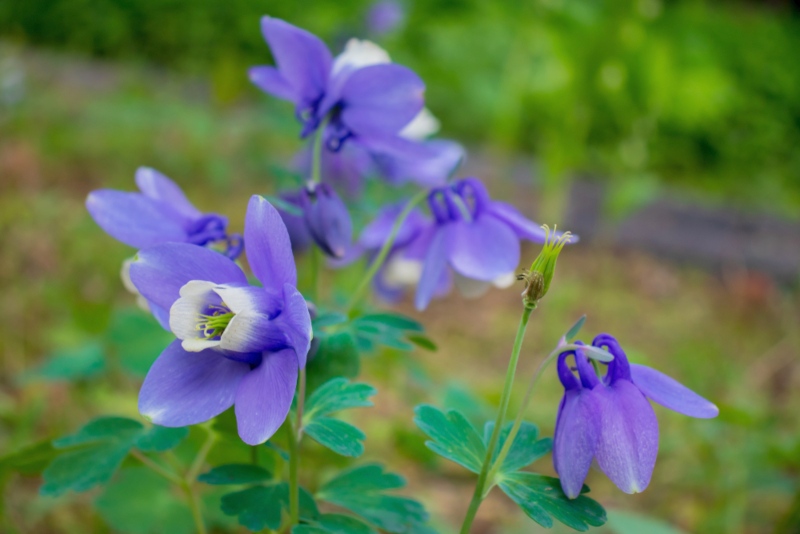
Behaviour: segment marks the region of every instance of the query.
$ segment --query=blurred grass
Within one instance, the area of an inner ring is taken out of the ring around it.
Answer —
[[[408,14],[406,26],[383,39],[394,59],[417,70],[426,82],[428,104],[443,121],[444,134],[474,145],[488,146],[503,156],[523,150],[539,157],[541,178],[548,189],[563,189],[572,172],[586,173],[611,183],[621,210],[646,201],[665,183],[727,203],[776,211],[795,218],[800,204],[800,72],[792,52],[800,48],[800,16],[780,3],[638,0],[599,2],[592,0],[548,0],[500,2],[477,0],[404,1]],[[280,17],[323,36],[337,52],[347,36],[365,36],[366,0],[319,0],[304,3],[239,0],[9,0],[0,5],[0,35],[12,42],[70,50],[108,59],[157,64],[211,80],[215,101],[232,105],[255,94],[243,72],[247,66],[271,61],[259,29],[258,18],[264,14]]]
[[[204,84],[139,67],[122,68],[19,49],[13,55],[26,73],[23,97],[0,110],[0,288],[0,370],[0,451],[12,451],[35,441],[69,433],[95,414],[135,415],[139,377],[124,370],[117,359],[102,373],[69,384],[23,379],[50,353],[83,346],[103,336],[122,307],[134,305],[119,282],[120,263],[134,252],[101,233],[83,209],[85,194],[99,186],[133,190],[133,170],[139,165],[151,165],[177,180],[200,208],[229,214],[234,230],[241,230],[247,196],[275,191],[279,180],[271,166],[285,162],[298,145],[290,108],[267,98],[249,106],[215,104]],[[616,334],[634,360],[656,366],[719,404],[723,413],[718,420],[697,421],[657,408],[662,430],[661,453],[651,487],[640,496],[624,496],[596,472],[588,480],[594,496],[610,508],[631,509],[659,517],[692,532],[768,533],[787,512],[798,487],[800,376],[798,361],[800,303],[796,294],[782,294],[770,283],[733,270],[721,278],[687,268],[676,268],[634,253],[576,245],[564,252],[553,289],[532,321],[513,401],[517,403],[538,360],[581,313],[589,314],[584,339],[603,330]],[[475,414],[496,405],[519,311],[518,287],[471,302],[454,296],[419,315],[440,347],[439,353],[384,354],[365,361],[365,379],[380,386],[375,408],[358,415],[368,434],[366,457],[386,461],[411,479],[411,493],[429,503],[439,522],[455,524],[463,514],[473,480],[461,469],[437,460],[423,448],[423,436],[411,425],[413,405],[420,402],[460,403],[458,390],[476,391]],[[59,500],[35,498],[37,482],[16,476],[4,491],[10,524],[22,532],[103,532],[107,528],[88,508],[92,495],[68,496]],[[503,497],[493,496],[480,513],[478,532],[530,532],[530,526]],[[550,435],[561,391],[552,372],[537,394],[530,415]],[[528,205],[531,199],[513,189],[501,164],[488,175],[496,196]],[[348,292],[360,275],[358,269],[329,275],[323,286],[331,297]],[[331,458],[321,453],[308,466],[322,469]],[[531,259],[537,251],[526,246],[523,259]],[[550,472],[548,458],[537,468]]]

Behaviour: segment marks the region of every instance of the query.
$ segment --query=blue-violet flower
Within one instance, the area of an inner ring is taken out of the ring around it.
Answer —
[[[247,277],[237,264],[224,256],[204,248],[178,243],[163,244],[140,251],[130,269],[131,281],[146,298],[169,311],[169,324],[177,339],[164,350],[148,372],[139,395],[139,411],[157,424],[174,428],[208,421],[234,404],[240,438],[252,445],[266,442],[283,423],[291,406],[299,371],[305,364],[312,334],[308,305],[296,288],[297,274],[287,231],[274,207],[262,197],[254,196],[249,202],[245,223],[248,262],[256,278],[263,283],[263,287],[249,285]]]
[[[627,493],[641,492],[648,486],[655,465],[658,449],[659,432],[657,419],[648,399],[677,412],[696,418],[714,418],[720,412],[715,405],[664,374],[649,367],[630,363],[616,339],[608,334],[599,334],[591,344],[607,350],[615,357],[608,365],[606,375],[601,379],[580,349],[562,352],[559,356],[557,365],[558,375],[565,391],[558,410],[554,439],[553,454],[554,467],[559,475],[564,493],[571,498],[578,497],[593,460],[597,460],[599,467],[618,488]],[[565,360],[570,354],[574,357],[578,374],[577,378]]]

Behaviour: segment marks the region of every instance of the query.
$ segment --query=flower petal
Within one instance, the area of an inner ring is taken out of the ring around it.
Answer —
[[[377,216],[364,228],[359,238],[358,243],[367,249],[380,249],[389,237],[398,218],[408,202],[403,200],[402,202],[389,205],[381,209]],[[429,222],[419,209],[413,208],[401,225],[395,237],[393,248],[402,247],[416,237]]]
[[[288,85],[292,87],[296,95],[294,103],[312,102],[318,99],[325,89],[331,69],[332,60],[331,55],[325,44],[316,36],[279,19],[266,16],[261,19],[262,31],[271,51],[281,75]]]
[[[424,260],[424,264],[422,272],[415,296],[415,305],[418,310],[424,310],[427,306],[440,287],[442,279],[446,276],[447,266],[447,262],[445,245],[448,237],[447,232],[443,229],[433,227],[430,230],[431,234]],[[419,237],[427,239],[429,238],[424,234]]]
[[[231,260],[222,254],[199,246],[181,243],[169,243],[146,249],[139,252],[130,267],[130,279],[142,295],[149,301],[165,309],[170,309],[173,303],[179,298],[181,288],[191,280],[209,281],[217,283],[247,284],[247,278],[240,268]]]
[[[261,281],[265,288],[280,292],[284,283],[288,283],[295,287],[297,283],[297,273],[288,232],[278,211],[263,197],[254,194],[249,201],[246,215],[244,236],[246,247],[246,255],[253,274]]]
[[[376,154],[375,159],[379,170],[388,181],[393,184],[399,184],[409,181],[428,187],[442,186],[464,157],[465,153],[463,147],[454,141],[436,139],[419,144],[426,150],[424,154],[413,153],[408,155],[395,153],[383,154]]]
[[[161,173],[151,168],[145,167],[141,167],[136,170],[135,179],[136,183],[142,193],[146,196],[155,200],[160,201],[170,206],[188,219],[195,219],[201,217],[202,213],[192,205],[178,185]]]
[[[293,400],[298,374],[297,360],[294,351],[289,349],[264,355],[262,362],[242,379],[236,394],[235,407],[239,435],[246,444],[257,445],[265,442],[278,430],[286,418]]]
[[[554,467],[559,476],[564,493],[570,498],[577,498],[580,494],[592,462],[599,434],[597,410],[593,404],[593,391],[579,388],[566,390],[559,407],[554,436],[553,451],[553,457]]]
[[[340,119],[355,135],[368,137],[371,133],[397,133],[405,126],[422,110],[424,103],[424,83],[414,72],[403,66],[391,64],[381,64],[361,68],[350,74],[341,91],[341,99],[343,106]]]
[[[649,484],[656,460],[658,449],[658,423],[654,412],[649,402],[634,384],[626,380],[617,380],[610,386],[599,385],[592,390],[592,394],[596,400],[599,413],[600,434],[595,454],[600,468],[621,490],[627,493],[637,493],[643,491]]]
[[[283,284],[284,307],[281,313],[277,318],[278,323],[285,333],[290,347],[296,353],[299,367],[304,369],[313,333],[307,301],[297,289],[289,284]]]
[[[715,418],[719,413],[718,407],[712,403],[670,377],[652,368],[637,364],[630,364],[632,379],[635,386],[639,388],[646,397],[665,407],[688,416],[699,418]]]
[[[187,240],[184,217],[165,204],[152,199],[142,194],[105,189],[91,192],[88,196],[86,202],[87,209],[97,224],[107,233],[116,239],[130,246],[142,248],[169,242],[183,242]]]
[[[271,320],[269,316],[252,309],[249,309],[236,314],[230,321],[222,335],[219,346],[223,350],[244,353],[249,353],[284,349],[286,345],[286,336],[283,330]]]
[[[161,426],[178,427],[200,423],[210,419],[221,413],[232,405],[241,380],[250,370],[249,365],[228,359],[215,350],[189,353],[183,350],[179,340],[174,340],[162,353],[150,369],[144,381],[139,396],[139,411],[153,422]]]
[[[454,270],[467,277],[483,281],[491,281],[517,268],[520,257],[520,248],[519,239],[507,225],[492,216],[482,215],[471,221],[459,221],[448,226],[447,256]]]
[[[297,103],[299,103],[297,98],[298,94],[275,67],[267,66],[257,66],[248,69],[248,75],[252,83],[265,92],[279,98]]]

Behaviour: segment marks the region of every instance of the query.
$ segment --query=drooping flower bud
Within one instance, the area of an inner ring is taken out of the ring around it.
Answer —
[[[531,309],[535,308],[540,300],[545,296],[549,289],[554,273],[558,256],[565,245],[570,242],[573,236],[569,231],[562,234],[557,233],[554,228],[552,232],[547,225],[542,225],[546,235],[542,250],[532,264],[528,272],[519,276],[520,279],[525,281],[525,288],[522,293],[524,307]]]
[[[350,246],[352,239],[352,222],[346,206],[342,200],[328,184],[320,183],[310,183],[305,187],[302,201],[305,220],[312,238],[325,254],[334,258],[342,258]]]

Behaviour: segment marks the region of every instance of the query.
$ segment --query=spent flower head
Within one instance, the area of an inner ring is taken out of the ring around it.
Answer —
[[[525,281],[525,288],[522,293],[524,307],[531,309],[535,308],[548,291],[552,281],[558,257],[564,246],[577,238],[570,232],[558,233],[556,225],[551,232],[549,225],[542,225],[545,235],[543,247],[540,253],[534,261],[528,271],[519,275],[517,279]]]

